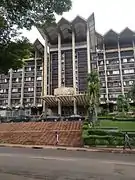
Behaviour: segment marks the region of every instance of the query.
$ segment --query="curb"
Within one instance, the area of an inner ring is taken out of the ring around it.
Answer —
[[[64,151],[71,151],[86,152],[94,152],[109,153],[124,154],[135,154],[135,150],[127,150],[123,151],[123,149],[111,149],[103,148],[105,149],[101,148],[94,148],[96,149],[92,148],[91,149],[89,148],[81,148],[63,147],[47,146],[37,146],[27,145],[23,145],[7,144],[0,144],[0,147],[4,147],[17,148],[29,148],[38,150],[45,149],[57,150]]]

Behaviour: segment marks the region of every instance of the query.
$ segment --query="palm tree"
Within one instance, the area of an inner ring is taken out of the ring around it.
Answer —
[[[98,73],[96,71],[92,71],[92,72],[88,74],[87,82],[88,82],[87,92],[88,104],[88,116],[89,120],[93,122],[97,120],[97,109],[99,104],[100,92],[100,83]]]

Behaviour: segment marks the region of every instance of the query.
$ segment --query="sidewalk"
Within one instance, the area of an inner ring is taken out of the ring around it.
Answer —
[[[46,146],[32,145],[28,145],[12,144],[0,144],[0,147],[5,147],[20,148],[25,148],[40,149],[49,149],[60,150],[75,151],[93,152],[97,152],[112,153],[120,153],[135,154],[135,149],[130,150],[128,149],[123,151],[123,149],[121,148],[99,148],[101,147],[88,148],[84,147],[86,148],[72,147],[56,146]]]

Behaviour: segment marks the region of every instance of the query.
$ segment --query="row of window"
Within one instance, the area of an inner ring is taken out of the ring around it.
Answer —
[[[113,83],[108,83],[108,87],[112,87],[110,88],[115,87],[121,87],[121,83],[119,82],[115,82]],[[134,82],[135,81],[131,80],[129,81],[124,81],[123,84],[125,86],[132,86]],[[101,82],[101,86],[104,87],[107,85],[103,82],[102,84]]]
[[[133,58],[129,58],[131,59],[124,58],[123,60],[122,58],[122,63],[126,63],[135,62],[135,59]],[[112,60],[112,58],[109,62],[107,59],[106,64],[106,65],[113,64],[119,64],[119,60]],[[102,59],[100,62],[99,60],[99,65],[103,65],[104,63],[104,61]]]
[[[22,82],[22,78],[13,78],[12,81],[13,83],[17,82],[15,83],[21,83]],[[34,77],[27,77],[26,76],[25,81],[34,81]],[[1,83],[8,83],[8,80],[6,79],[2,80],[4,81],[0,80]],[[42,80],[42,77],[36,77],[38,78],[35,80],[40,81]]]

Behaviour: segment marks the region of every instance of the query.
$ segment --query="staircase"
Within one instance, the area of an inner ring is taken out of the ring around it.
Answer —
[[[57,131],[59,135],[59,146],[63,146],[80,147],[82,146],[82,140],[81,136],[82,130],[82,123],[80,122],[30,122],[26,123],[16,123],[4,124],[0,124],[0,143],[18,144],[27,145],[54,145],[56,144],[56,140],[55,133]]]

